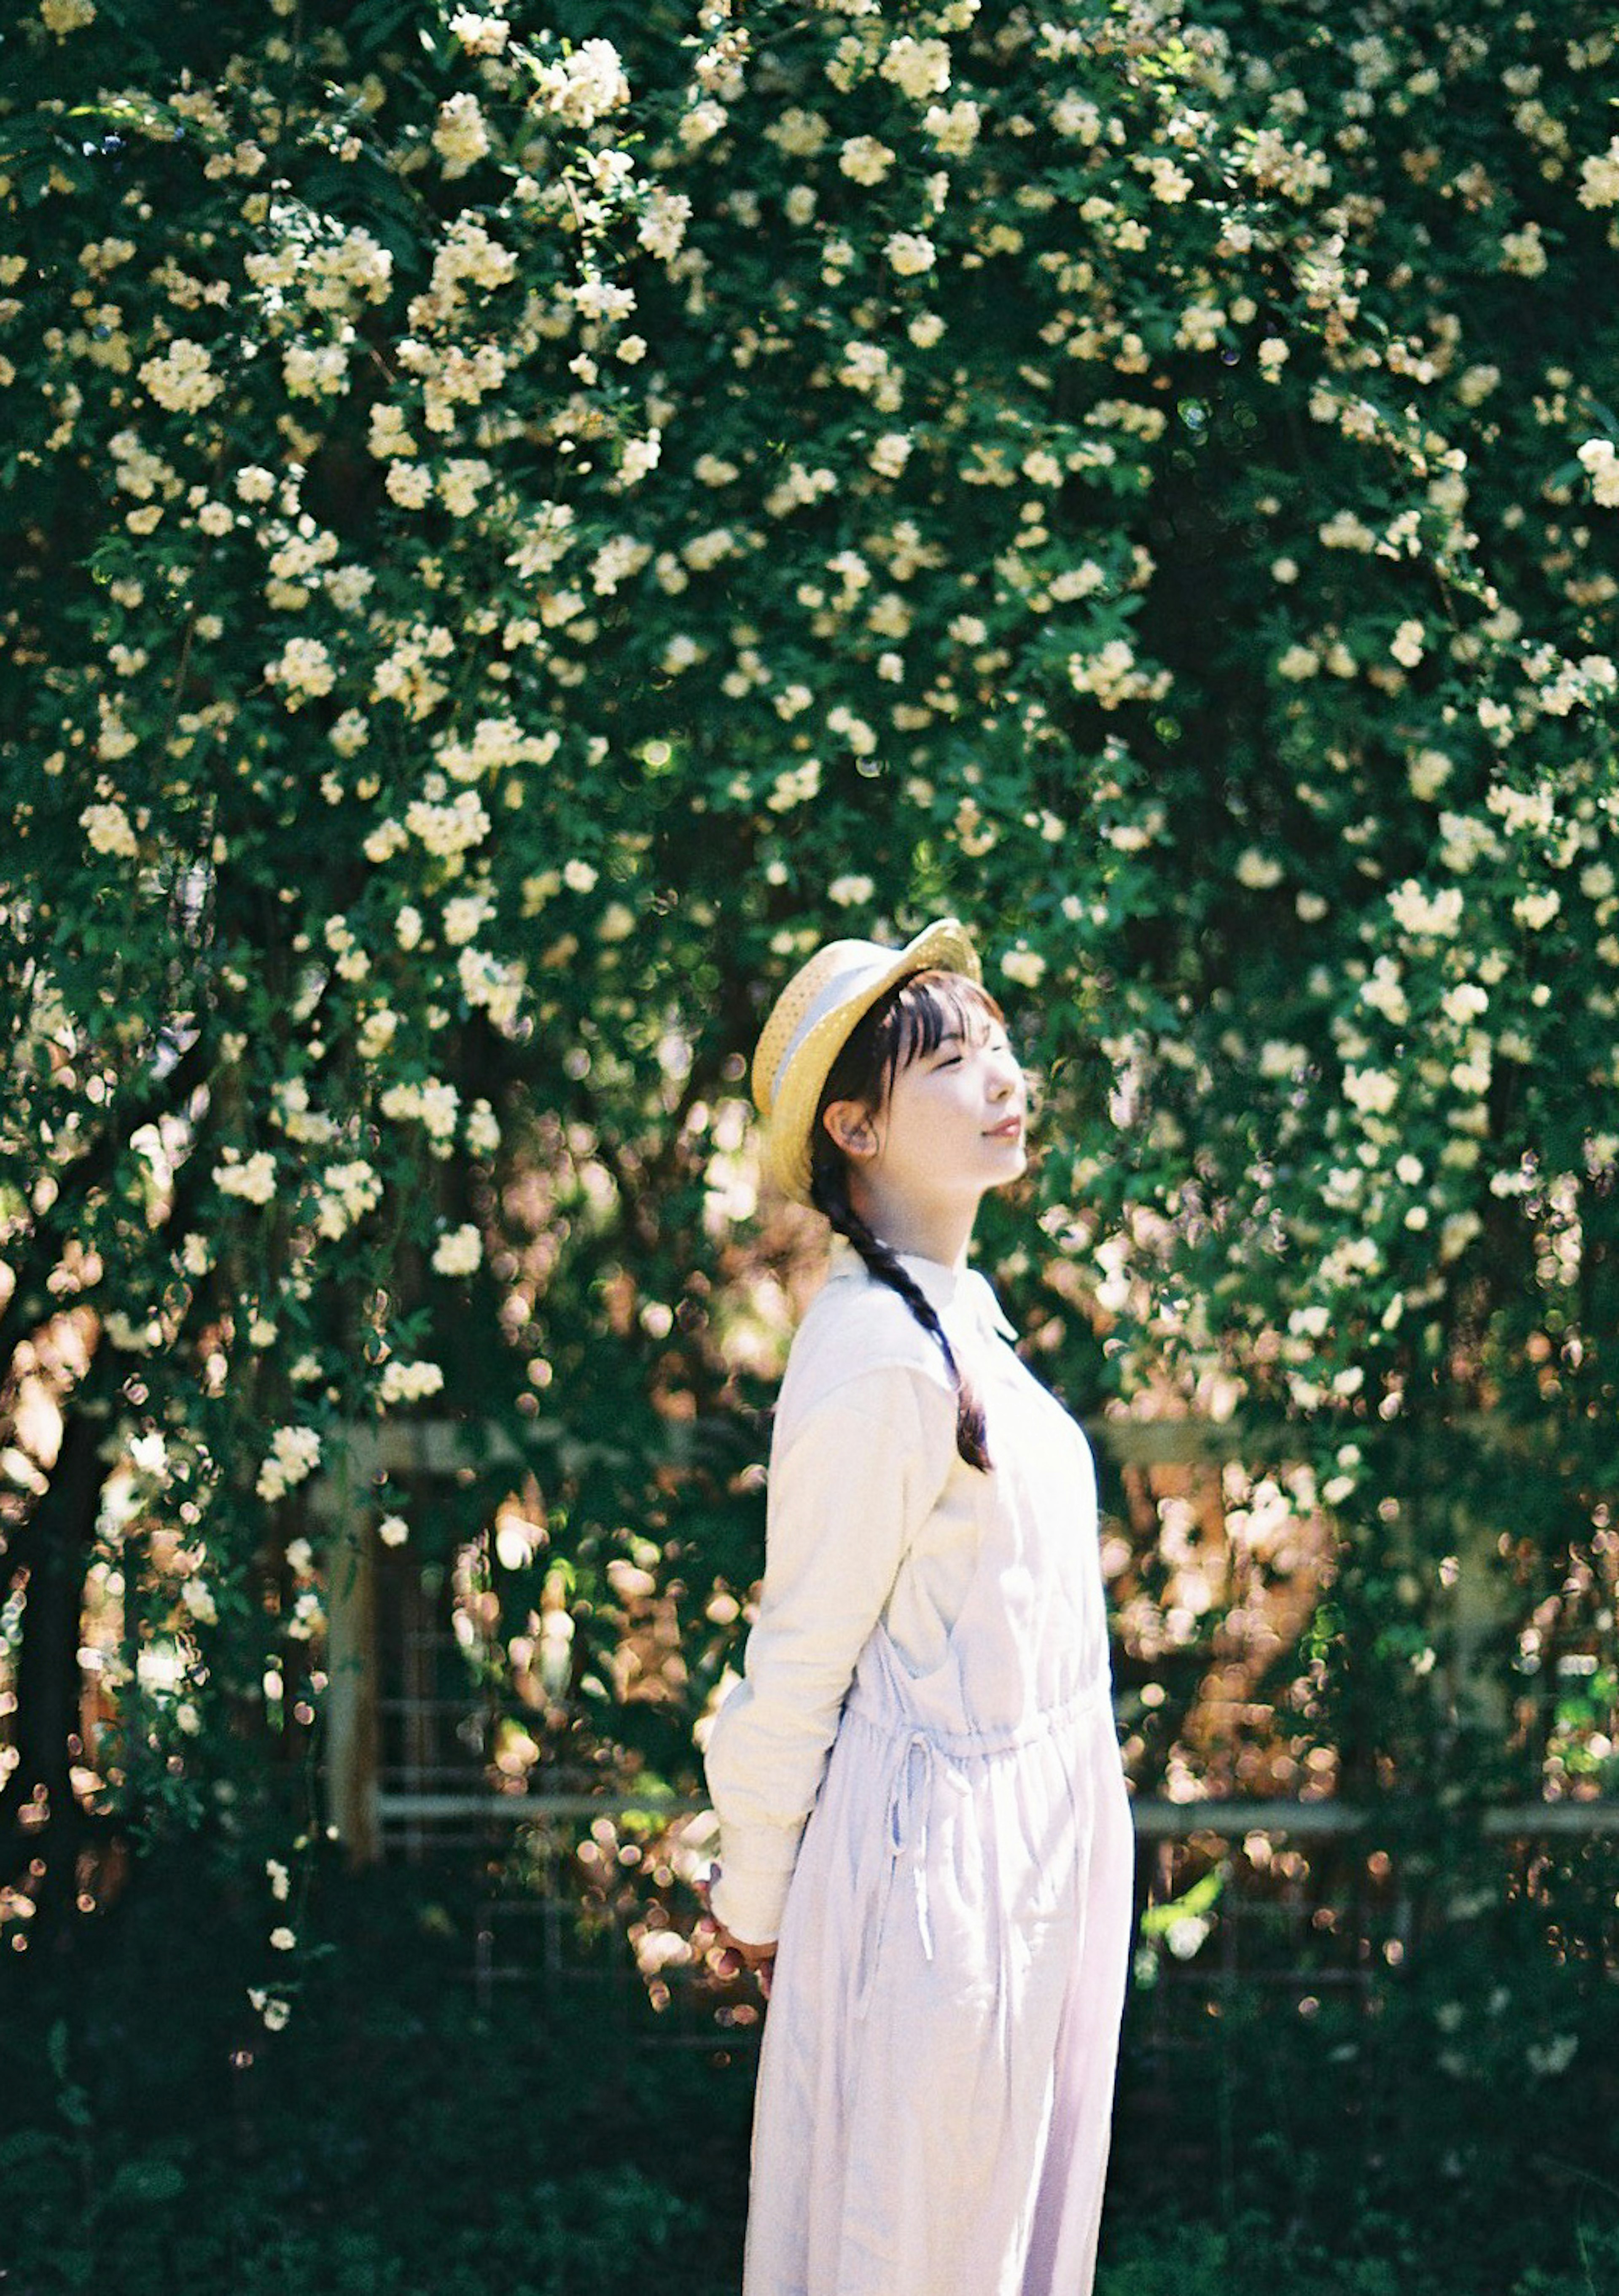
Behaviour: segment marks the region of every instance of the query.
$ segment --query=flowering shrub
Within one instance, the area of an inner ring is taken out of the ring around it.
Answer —
[[[1500,1692],[1483,1736],[1541,1779],[1558,1652],[1612,1634],[1619,793],[1611,721],[1619,422],[1599,392],[1612,320],[1589,291],[1615,244],[1611,31],[1582,5],[1539,20],[1286,6],[754,4],[624,12],[382,0],[361,11],[111,11],[49,0],[23,26],[31,94],[1,116],[0,398],[14,551],[0,738],[14,823],[3,881],[13,1051],[0,1142],[9,1338],[70,1367],[143,1462],[119,1534],[168,1559],[124,1586],[128,1638],[177,1637],[178,1674],[123,1689],[122,1789],[183,1802],[230,1739],[201,1719],[318,1626],[318,1570],[265,1574],[262,1543],[347,1418],[434,1396],[505,1421],[552,1493],[557,1544],[590,1568],[634,1527],[691,1596],[694,1694],[720,1662],[702,1607],[753,1553],[724,1488],[668,1431],[736,1399],[710,1297],[754,1204],[736,1144],[744,1057],[773,988],[828,930],[902,931],[947,906],[972,918],[1045,1089],[1033,1206],[989,1207],[983,1233],[1074,1395],[1110,1393],[1245,1418],[1245,1457],[1284,1459],[1343,1530],[1332,1595],[1290,1695],[1352,1784],[1420,1781],[1469,1719],[1451,1655]],[[1589,1719],[1557,1743],[1560,1785],[1601,1775],[1613,1739]],[[1486,1637],[1463,1649],[1462,1594],[1495,1578]],[[177,1599],[181,1584],[218,1587],[217,1643]]]

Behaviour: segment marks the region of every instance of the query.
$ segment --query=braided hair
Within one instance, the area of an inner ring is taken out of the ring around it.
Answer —
[[[939,1315],[897,1254],[860,1217],[851,1201],[849,1162],[822,1121],[826,1109],[837,1100],[853,1099],[875,1112],[884,1105],[897,1071],[934,1049],[949,1033],[966,1030],[974,1009],[1005,1025],[1005,1014],[991,994],[966,975],[930,968],[908,976],[872,1006],[851,1030],[829,1072],[817,1108],[811,1140],[810,1190],[811,1200],[835,1229],[853,1244],[873,1277],[896,1291],[942,1352],[957,1395],[956,1441],[959,1456],[982,1472],[990,1470],[983,1404],[958,1364]]]

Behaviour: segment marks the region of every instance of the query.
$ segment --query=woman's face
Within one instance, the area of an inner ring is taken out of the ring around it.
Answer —
[[[886,1108],[875,1118],[853,1102],[835,1102],[826,1111],[829,1127],[850,1152],[852,1169],[871,1191],[895,1192],[910,1205],[977,1201],[988,1188],[1006,1185],[1021,1175],[1027,1164],[1025,1079],[1004,1027],[985,1011],[971,1012],[965,1029],[946,1034],[932,1052],[921,1052],[894,1077]]]

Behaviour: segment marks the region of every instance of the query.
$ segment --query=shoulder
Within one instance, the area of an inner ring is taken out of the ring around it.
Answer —
[[[944,1396],[954,1408],[954,1389],[937,1340],[923,1328],[900,1296],[861,1270],[830,1276],[806,1311],[792,1342],[777,1411],[793,1415],[839,1391],[843,1401],[855,1409],[912,1386]]]

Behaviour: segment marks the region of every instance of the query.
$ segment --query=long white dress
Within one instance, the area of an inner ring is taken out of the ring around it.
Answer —
[[[1133,1830],[1112,1710],[1093,1462],[1083,1431],[1011,1349],[1011,1331],[982,1274],[904,1254],[984,1399],[992,1472],[984,1475],[955,1453],[955,1399],[937,1343],[839,1238],[830,1276],[799,1326],[780,1393],[771,1450],[765,1577],[742,1678],[714,1720],[704,1757],[722,1839],[714,1911],[741,1938],[780,1940],[759,2064],[744,2296],[1088,2296],[1093,2283],[1131,1923]]]

